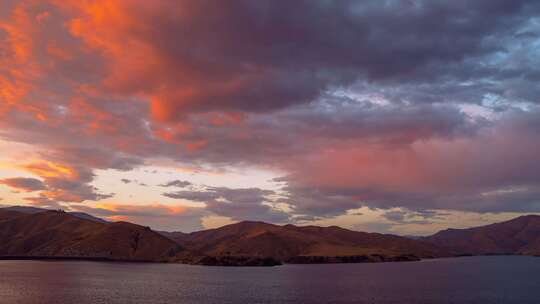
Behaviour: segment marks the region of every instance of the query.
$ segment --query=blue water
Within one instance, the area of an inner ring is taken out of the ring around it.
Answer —
[[[191,266],[176,264],[149,264],[61,261],[0,261],[0,303],[34,304],[43,303],[74,303],[78,304],[95,303],[431,303],[457,303],[461,304],[476,303],[540,303],[540,258],[512,256],[492,256],[488,257],[467,257],[404,263],[314,265],[288,265],[270,268],[234,268]]]

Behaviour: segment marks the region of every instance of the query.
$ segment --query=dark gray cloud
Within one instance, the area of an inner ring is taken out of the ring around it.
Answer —
[[[215,214],[228,217],[234,220],[257,220],[273,222],[284,222],[288,221],[289,215],[282,211],[273,208],[268,204],[274,201],[267,197],[277,194],[273,191],[256,188],[235,189],[224,187],[207,187],[206,189],[195,191],[180,191],[165,193],[163,195],[170,198],[187,200],[205,203],[207,210]]]
[[[496,68],[492,57],[507,50],[509,43],[517,40],[516,34],[526,28],[532,17],[538,14],[540,7],[535,1],[496,1],[341,1],[337,2],[321,1],[256,1],[240,1],[230,5],[204,1],[179,3],[178,9],[185,18],[174,19],[174,14],[163,19],[146,32],[124,32],[144,42],[150,40],[164,53],[171,58],[183,58],[180,62],[167,61],[171,65],[163,69],[162,79],[144,82],[148,91],[155,92],[155,85],[175,87],[182,82],[195,92],[189,96],[166,92],[156,102],[167,109],[166,119],[176,119],[191,110],[231,109],[245,111],[264,111],[312,101],[330,88],[346,86],[361,78],[374,82],[400,84],[454,83],[453,90],[461,83],[480,77],[498,77],[506,80],[519,78],[523,73],[512,73],[512,68]],[[141,79],[131,79],[123,88],[140,91]],[[133,10],[142,23],[154,17],[142,10]],[[234,89],[219,85],[225,78],[236,85]],[[188,70],[189,80],[176,73]],[[177,38],[182,37],[181,44]],[[470,62],[476,63],[467,67]]]
[[[127,171],[143,164],[143,161],[139,158],[127,155],[110,149],[93,147],[64,146],[57,147],[53,152],[43,154],[44,158],[55,161],[64,162],[71,164],[79,164],[87,167],[99,169],[114,169],[122,171]]]
[[[59,178],[46,178],[47,187],[53,191],[52,196],[55,200],[65,202],[73,202],[96,201],[113,197],[115,194],[106,194],[100,193],[98,189],[87,182],[89,181],[81,180],[74,180]]]
[[[41,180],[33,178],[6,178],[8,179],[4,179],[0,180],[0,184],[3,184],[11,187],[17,189],[24,191],[29,192],[37,191],[46,189],[46,186]]]
[[[441,219],[445,214],[441,212],[430,210],[413,211],[405,209],[399,210],[393,210],[385,211],[382,215],[384,218],[397,225],[406,224],[411,224],[424,225],[432,223],[436,219]]]
[[[481,129],[488,127],[493,123],[481,118],[472,118],[456,107],[442,104],[378,105],[367,99],[355,100],[334,95],[329,95],[309,105],[299,106],[269,114],[252,115],[244,124],[225,126],[218,126],[198,121],[192,121],[198,127],[189,134],[177,134],[179,140],[205,141],[206,147],[194,153],[183,154],[183,160],[189,159],[195,162],[210,162],[216,164],[239,164],[248,163],[261,164],[279,162],[285,162],[292,157],[302,156],[347,141],[356,141],[372,144],[407,145],[419,141],[437,138],[452,139],[472,136]]]
[[[188,181],[176,180],[172,180],[174,181],[171,181],[161,185],[159,186],[166,187],[178,187],[183,188],[192,185],[192,183]]]
[[[403,211],[395,210],[397,211],[388,211],[383,214],[383,216],[387,219],[391,221],[398,222],[403,222],[407,214],[407,212]]]
[[[135,179],[136,180],[125,179],[121,179],[120,181],[125,184],[132,184],[132,183],[137,185],[145,187],[148,186],[148,185]]]

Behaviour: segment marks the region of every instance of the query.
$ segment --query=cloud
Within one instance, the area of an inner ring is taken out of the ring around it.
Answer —
[[[397,210],[393,210],[395,211],[391,211],[385,212],[383,216],[387,219],[391,221],[398,222],[403,222],[407,214],[405,211]]]
[[[40,177],[42,179],[28,178],[9,178],[0,181],[0,183],[21,190],[28,192],[39,191],[39,197],[35,198],[27,198],[26,200],[36,204],[42,204],[55,205],[59,202],[79,202],[100,200],[112,197],[115,194],[104,194],[99,192],[97,188],[89,184],[93,180],[94,176],[90,169],[83,167],[71,167],[70,165],[61,163],[55,163],[48,161],[37,161],[39,162],[30,163],[22,166],[22,169]]]
[[[135,179],[136,180],[125,179],[121,179],[120,181],[125,184],[135,184],[139,186],[145,187],[148,186],[147,184],[140,182],[139,181]]]
[[[99,193],[97,189],[89,183],[94,179],[94,175],[89,167],[79,166],[73,166],[68,163],[55,163],[48,161],[38,161],[40,162],[31,163],[23,166],[23,168],[36,175],[41,177],[46,188],[41,193],[42,196],[55,201],[64,202],[83,202],[89,200],[94,201],[112,197],[114,194],[105,194]]]
[[[206,203],[206,211],[236,219],[256,218],[278,222],[293,218],[332,217],[362,206],[391,209],[398,206],[414,212],[443,209],[478,211],[537,211],[540,182],[538,162],[540,120],[539,95],[540,64],[537,16],[540,10],[538,1],[486,1],[239,1],[225,4],[212,1],[164,1],[142,2],[118,1],[3,1],[0,5],[0,138],[11,143],[25,143],[35,148],[35,157],[22,156],[19,168],[35,176],[33,181],[16,178],[19,189],[39,192],[32,202],[38,204],[88,203],[112,197],[111,189],[95,189],[95,175],[113,171],[128,171],[160,159],[197,167],[240,168],[253,167],[283,173],[279,191],[250,188],[209,187],[198,190],[167,192],[166,197]],[[275,195],[283,196],[279,201],[290,207],[289,213],[274,209]],[[177,180],[162,186],[187,187],[189,182]]]
[[[282,180],[288,182],[289,203],[295,205],[300,212],[322,215],[331,215],[364,205],[380,208],[406,207],[419,210],[432,208],[487,212],[517,211],[524,212],[537,212],[540,205],[537,196],[540,178],[536,153],[540,148],[538,111],[510,113],[499,121],[495,127],[485,129],[472,136],[449,140],[437,139],[418,141],[408,145],[349,144],[329,149],[318,154],[316,159],[300,158],[288,172],[295,172]]]
[[[168,182],[159,186],[164,187],[178,187],[183,188],[192,185],[192,183],[188,181],[177,180],[173,180],[173,181]]]
[[[53,199],[51,199],[44,195],[40,195],[36,197],[27,197],[23,199],[28,203],[33,206],[36,206],[41,208],[54,209],[63,209],[64,207],[63,205]]]
[[[455,66],[471,58],[476,58],[496,53],[504,47],[503,43],[514,38],[511,31],[523,28],[540,7],[533,1],[515,1],[509,4],[505,1],[465,3],[450,3],[441,1],[408,3],[371,1],[365,2],[345,1],[338,3],[323,1],[303,1],[295,3],[276,1],[262,1],[255,3],[241,1],[233,5],[204,1],[181,1],[175,4],[165,1],[142,5],[119,1],[108,5],[97,3],[92,6],[76,2],[63,5],[76,17],[69,20],[70,32],[85,43],[87,47],[105,55],[108,71],[104,84],[111,89],[127,94],[147,94],[151,100],[151,112],[154,118],[164,121],[177,120],[191,111],[228,110],[259,112],[310,102],[330,88],[349,85],[360,77],[379,82],[426,82],[442,76],[452,79],[463,80],[472,76],[470,71],[456,70]],[[485,73],[478,64],[475,73]]]
[[[181,199],[205,203],[207,210],[217,215],[228,217],[234,220],[256,220],[274,222],[285,222],[290,218],[288,214],[280,210],[275,209],[270,205],[273,201],[269,196],[276,195],[274,191],[256,188],[234,189],[223,187],[207,187],[206,189],[195,191],[180,191],[164,193],[164,196],[175,199]]]
[[[27,192],[32,192],[36,191],[45,190],[46,188],[45,184],[40,180],[39,179],[31,178],[6,178],[8,179],[4,179],[0,180],[0,184],[3,184],[9,186],[13,188]]]
[[[104,203],[94,207],[83,205],[73,205],[69,208],[73,211],[84,212],[113,221],[128,221],[150,226],[155,230],[174,231],[178,231],[189,232],[203,229],[201,218],[208,213],[202,208],[197,208],[170,206],[157,204],[141,205],[135,205],[115,203]]]

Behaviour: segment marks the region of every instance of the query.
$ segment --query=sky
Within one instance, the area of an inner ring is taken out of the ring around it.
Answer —
[[[307,1],[263,0],[257,1],[125,0],[4,0],[0,2],[0,204],[32,206],[85,212],[114,221],[126,220],[161,230],[193,231],[245,220],[304,225],[337,225],[356,230],[421,236],[450,227],[471,227],[540,211],[540,2],[532,0],[425,0]]]

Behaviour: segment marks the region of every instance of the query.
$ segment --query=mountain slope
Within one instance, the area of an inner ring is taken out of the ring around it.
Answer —
[[[50,211],[28,214],[18,213],[14,211],[0,210],[0,256],[40,257],[93,258],[116,260],[147,261],[166,261],[175,259],[181,250],[181,246],[145,227],[125,222],[111,223],[103,223],[82,219],[64,212]]]
[[[9,211],[13,211],[22,213],[27,214],[34,214],[48,211],[52,211],[48,209],[25,206],[10,206],[12,207],[8,207],[0,208],[0,210]],[[96,217],[86,213],[80,212],[66,212],[72,215],[80,218],[94,221],[98,222],[107,223],[107,221],[103,219]]]
[[[46,211],[50,211],[47,209],[40,208],[28,206],[12,206],[8,207],[0,208],[0,210],[9,211],[13,211],[22,213],[27,214],[33,214],[42,212]]]
[[[15,218],[19,216],[23,216],[25,214],[15,211],[9,210],[3,209],[5,208],[0,208],[0,222],[4,220],[7,220]]]
[[[526,215],[505,222],[497,223],[485,226],[466,229],[448,229],[422,239],[458,255],[506,254],[540,255],[540,216],[534,215]]]
[[[268,257],[287,262],[349,262],[399,260],[416,260],[420,258],[425,258],[445,256],[445,252],[430,244],[397,236],[352,231],[337,227],[317,227],[313,226],[299,227],[291,225],[281,226],[258,222],[242,222],[219,228],[186,234],[168,234],[168,236],[183,246],[206,255],[215,257],[232,256],[243,256]],[[347,259],[339,257],[351,257]]]

